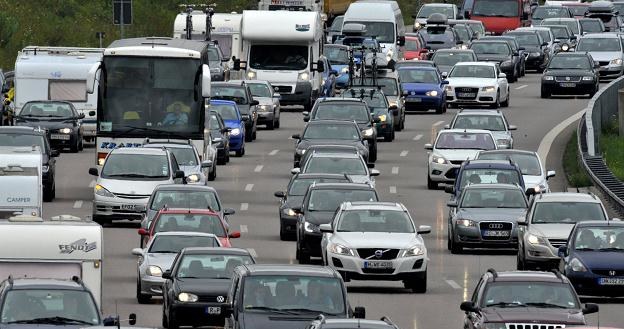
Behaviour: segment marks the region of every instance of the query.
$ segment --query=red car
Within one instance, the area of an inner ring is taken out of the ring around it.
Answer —
[[[405,39],[404,52],[404,60],[412,60],[414,59],[421,60],[427,59],[428,51],[425,47],[425,43],[423,39],[417,33],[412,35],[406,35]]]
[[[138,230],[138,234],[143,237],[143,245],[147,245],[156,232],[170,232],[174,231],[212,233],[218,237],[223,247],[232,247],[230,239],[240,237],[240,232],[236,231],[230,232],[224,219],[220,217],[219,213],[206,209],[182,209],[162,208],[156,215],[150,226],[147,230],[143,228]]]

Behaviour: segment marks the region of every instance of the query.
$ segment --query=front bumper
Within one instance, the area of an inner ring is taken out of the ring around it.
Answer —
[[[161,277],[157,277],[144,274],[140,277],[140,289],[142,294],[153,296],[162,296],[163,291],[163,287],[165,280]]]
[[[538,244],[536,245],[528,243],[525,239],[524,244],[525,253],[524,256],[525,262],[538,267],[552,267],[558,265],[560,261],[560,257],[558,255],[558,250],[550,245]]]
[[[78,133],[65,134],[52,132],[48,135],[50,143],[51,148],[59,149],[71,147],[71,146],[76,144],[76,140],[80,137]]]
[[[404,97],[404,107],[406,112],[415,111],[425,111],[440,108],[443,104],[445,100],[441,97],[437,96],[415,95],[409,95]]]
[[[283,227],[285,232],[289,234],[295,234],[297,230],[297,227],[298,217],[294,216],[290,216],[286,214],[283,213],[284,209],[280,207],[279,212],[280,210],[280,223],[281,227]]]
[[[299,81],[295,84],[282,85],[276,82],[272,85],[278,89],[281,96],[280,103],[282,105],[302,105],[311,103],[312,93],[312,84],[308,81]]]
[[[525,68],[528,69],[541,69],[545,67],[547,63],[545,55],[542,54],[538,55],[534,55],[530,54],[526,59],[525,64]]]
[[[178,325],[185,326],[224,326],[225,320],[224,311],[226,304],[222,303],[196,302],[175,302],[170,307],[170,311],[175,318]],[[208,314],[208,307],[220,307],[220,314]]]
[[[342,273],[349,279],[364,280],[408,280],[417,277],[422,277],[426,270],[428,262],[425,255],[406,257],[401,257],[390,260],[385,260],[382,262],[390,262],[392,267],[386,268],[368,268],[365,264],[368,260],[357,257],[327,252],[327,262],[329,266]]]
[[[394,124],[387,119],[385,122],[376,123],[375,126],[377,134],[377,136],[384,136],[391,133],[393,130]]]
[[[481,87],[453,87],[451,91],[446,91],[447,95],[446,100],[448,104],[453,104],[477,105],[481,104],[490,105],[495,103],[496,101],[497,94],[496,90],[492,91],[483,91]],[[458,88],[468,88],[471,90],[462,91],[458,91]]]
[[[94,219],[99,218],[99,219],[116,220],[141,220],[146,212],[146,208],[149,197],[138,199],[111,198],[94,195],[93,210]]]
[[[83,138],[88,138],[90,139],[96,137],[96,127],[97,125],[95,120],[91,121],[92,120],[86,121],[84,119],[82,124],[83,130]]]
[[[541,88],[544,90],[548,90],[550,94],[559,95],[578,95],[589,94],[594,92],[595,85],[596,81],[576,81],[572,82],[562,81],[550,81],[542,80],[542,84]]]
[[[512,228],[501,229],[500,231],[509,232],[506,237],[489,237],[485,236],[487,230],[486,225],[491,222],[476,222],[476,226],[467,227],[460,225],[454,220],[453,227],[454,241],[458,242],[467,247],[484,248],[517,248],[518,242],[518,238],[517,227],[510,223],[504,223]],[[496,222],[496,224],[503,223],[501,222]],[[481,227],[481,223],[483,223],[483,227]]]
[[[299,240],[300,247],[309,254],[314,257],[322,257],[321,250],[321,245],[322,235],[319,233],[309,232],[305,231],[302,236],[300,231]]]
[[[624,296],[624,275],[622,275],[622,271],[616,271],[617,276],[612,276],[608,275],[608,270],[604,270],[607,275],[596,274],[591,271],[581,272],[565,271],[565,274],[571,282],[575,289],[577,294],[587,296],[598,296],[619,297]],[[615,284],[603,284],[601,279],[605,279],[615,281]]]
[[[241,134],[234,136],[235,135],[230,135],[229,140],[230,151],[235,151],[240,150],[243,146],[244,142],[242,132]]]
[[[604,66],[601,66],[599,72],[601,80],[602,79],[612,79],[620,77],[624,73],[624,69],[622,65],[608,65]]]
[[[451,183],[455,181],[458,172],[461,164],[452,164],[454,163],[444,164],[435,163],[429,162],[429,176],[432,181],[436,182]]]
[[[275,118],[274,112],[272,110],[270,111],[261,111],[257,112],[258,114],[257,124],[264,124],[273,122]]]

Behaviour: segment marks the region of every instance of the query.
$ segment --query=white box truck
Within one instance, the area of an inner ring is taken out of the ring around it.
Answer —
[[[325,69],[321,58],[323,46],[323,30],[320,12],[259,11],[242,11],[241,35],[243,42],[243,52],[239,62],[244,64],[246,79],[268,80],[281,95],[281,105],[303,105],[305,110],[309,110],[318,97],[322,84],[322,73]],[[234,69],[240,69],[235,60]]]
[[[41,216],[42,212],[42,155],[41,150],[37,147],[2,147],[0,150],[0,218],[7,218],[19,214],[35,216]]]
[[[84,128],[83,137],[86,142],[95,141],[96,125],[97,90],[92,94],[88,94],[86,90],[87,75],[91,67],[102,59],[104,48],[54,47],[49,47],[29,46],[18,52],[15,64],[15,98],[14,103],[17,114],[27,101],[48,100],[62,100],[71,102],[77,110],[85,115],[82,124]]]
[[[37,278],[66,279],[76,276],[80,278],[91,291],[101,310],[102,306],[102,264],[103,246],[102,227],[93,221],[67,215],[57,216],[45,221],[40,217],[21,215],[0,220],[0,278],[5,279],[10,275],[14,278],[22,277]]]

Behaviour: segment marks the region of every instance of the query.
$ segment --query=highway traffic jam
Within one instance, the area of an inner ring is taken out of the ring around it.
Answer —
[[[0,303],[0,328],[124,326],[175,328],[186,327],[338,329],[458,328],[471,329],[546,329],[622,327],[620,296],[624,298],[624,223],[592,192],[569,191],[561,165],[562,141],[551,140],[544,154],[542,137],[560,127],[608,82],[624,74],[624,1],[597,1],[465,0],[459,6],[446,1],[424,3],[412,13],[402,13],[396,0],[259,0],[257,10],[221,14],[214,6],[188,5],[175,18],[172,36],[119,39],[104,48],[28,46],[17,54],[14,72],[1,72],[4,93],[15,94],[5,106],[0,134]],[[414,25],[405,25],[405,16],[413,16]]]

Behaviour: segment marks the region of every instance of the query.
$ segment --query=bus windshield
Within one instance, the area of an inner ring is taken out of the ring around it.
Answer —
[[[175,133],[179,135],[198,134],[203,131],[203,98],[195,96],[197,92],[196,83],[196,76],[201,63],[198,59],[188,59],[110,56],[104,58],[104,67],[101,85],[103,89],[102,105],[98,111],[98,132],[145,136]]]

